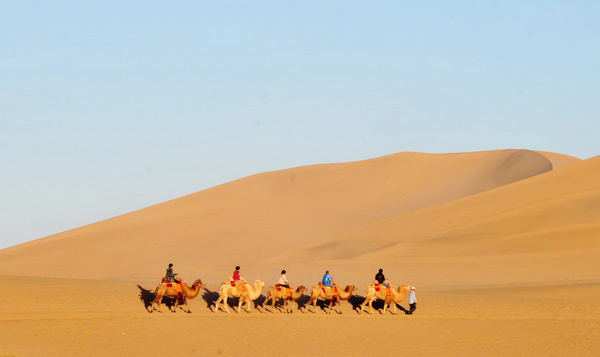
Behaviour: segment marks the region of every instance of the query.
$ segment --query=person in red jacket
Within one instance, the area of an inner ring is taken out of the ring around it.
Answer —
[[[232,280],[235,282],[243,283],[247,283],[245,279],[241,276],[240,271],[240,267],[238,266],[236,266],[232,276]]]

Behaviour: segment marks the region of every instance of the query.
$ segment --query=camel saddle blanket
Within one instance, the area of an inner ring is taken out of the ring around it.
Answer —
[[[169,282],[169,283],[165,284],[168,286],[166,287],[174,288],[178,293],[181,292],[182,292],[182,288],[180,284],[174,283]]]
[[[324,286],[321,287],[323,291],[324,294],[327,295],[337,296],[339,295],[339,291],[337,285],[333,288]]]
[[[284,291],[284,295],[287,297],[292,295],[291,289],[289,288],[283,287],[279,285],[275,285],[276,288],[278,292],[283,290]]]
[[[238,289],[242,291],[247,291],[247,288],[245,283],[241,283],[234,281],[229,281],[230,285],[233,287]]]
[[[383,287],[379,284],[374,284],[374,289],[375,287],[376,292],[383,291],[387,292],[386,293],[386,296],[390,296],[391,294],[391,289],[389,289],[385,287]]]

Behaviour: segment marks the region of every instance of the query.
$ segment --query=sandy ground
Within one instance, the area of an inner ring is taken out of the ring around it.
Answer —
[[[357,314],[347,302],[343,304],[342,314],[302,313],[285,314],[254,311],[250,313],[212,313],[208,308],[208,302],[201,297],[190,302],[193,313],[176,312],[148,313],[140,297],[144,290],[154,290],[153,283],[91,281],[43,278],[21,278],[2,276],[0,280],[0,288],[5,292],[0,303],[0,356],[113,355],[251,355],[330,355],[337,352],[352,355],[379,355],[383,353],[418,356],[596,356],[600,340],[600,283],[545,286],[487,288],[463,290],[438,290],[418,289],[418,310],[413,315]],[[357,295],[365,295],[360,288]]]

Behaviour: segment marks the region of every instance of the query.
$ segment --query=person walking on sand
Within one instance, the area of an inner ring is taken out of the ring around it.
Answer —
[[[335,285],[331,276],[330,275],[328,270],[327,270],[324,275],[322,281],[322,285],[324,286],[335,287]]]
[[[410,290],[408,294],[408,298],[410,309],[409,311],[405,311],[405,314],[412,315],[413,313],[416,309],[417,308],[416,289],[414,286],[411,286]]]
[[[282,286],[280,287],[290,288],[289,283],[285,274],[286,274],[286,270],[282,270],[281,273],[280,277],[279,277],[277,285]]]

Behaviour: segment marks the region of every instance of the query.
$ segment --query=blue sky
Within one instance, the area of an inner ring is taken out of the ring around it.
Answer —
[[[600,154],[599,85],[600,3],[593,1],[298,1],[187,1],[169,2],[139,1],[65,2],[19,1],[3,3],[0,19],[0,248],[5,247],[128,212],[258,172],[309,164],[364,159],[403,151],[450,152],[510,148],[523,148],[554,151],[585,158]]]

